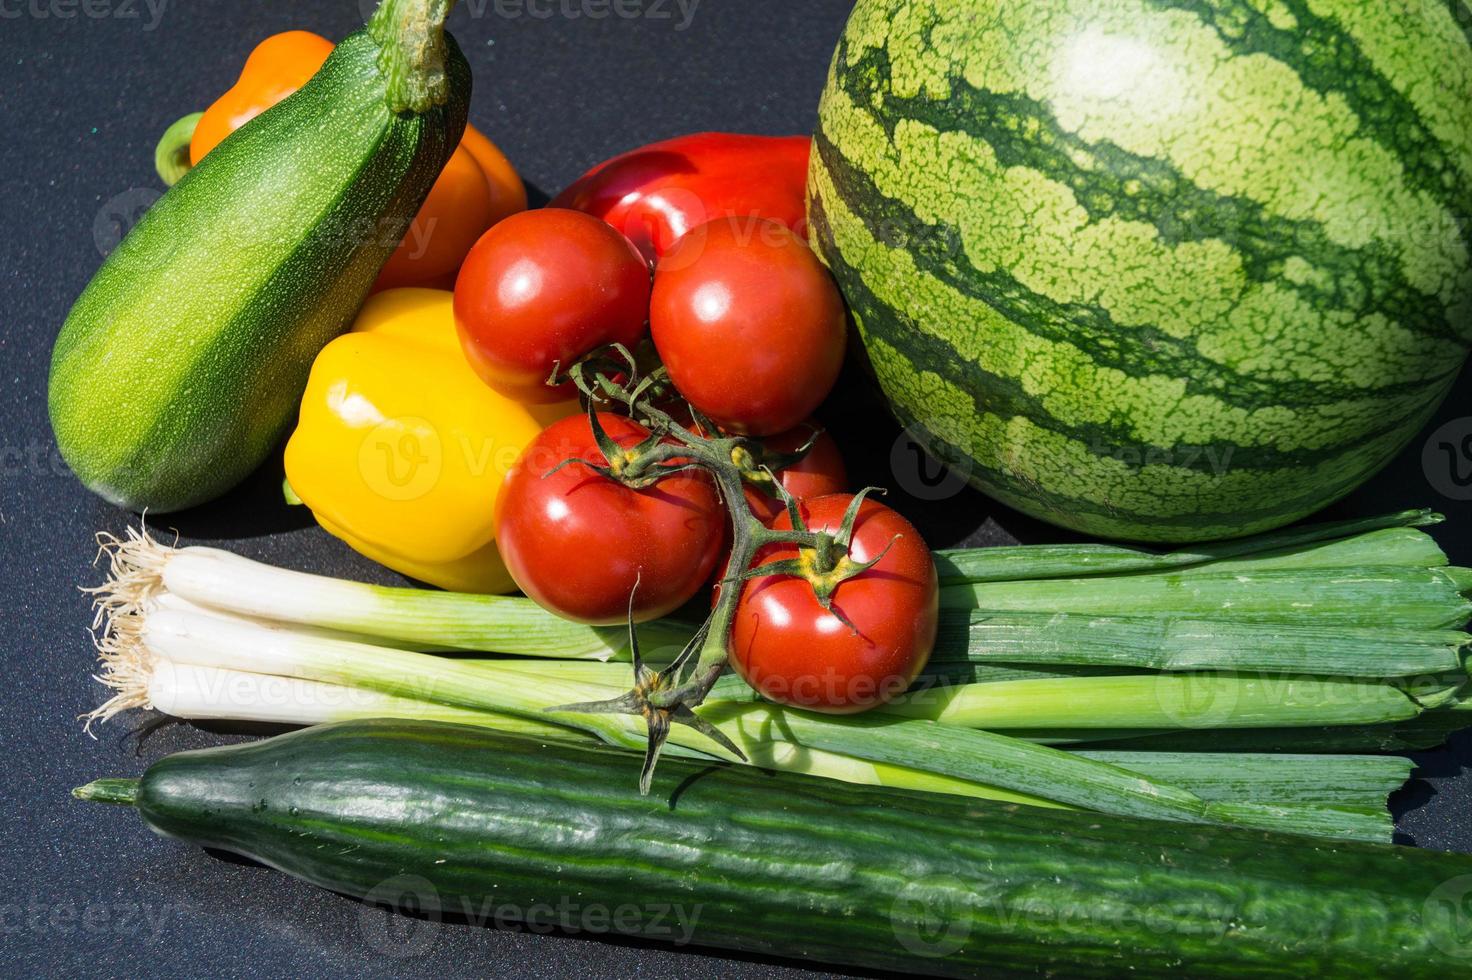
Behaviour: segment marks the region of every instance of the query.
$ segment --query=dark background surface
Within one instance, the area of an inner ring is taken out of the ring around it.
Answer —
[[[8,0],[0,5],[0,545],[4,574],[0,578],[0,730],[5,754],[0,849],[9,872],[0,877],[0,966],[9,975],[395,976],[771,976],[799,974],[798,967],[627,944],[541,936],[462,925],[397,922],[263,868],[211,857],[147,833],[132,813],[72,803],[69,789],[100,775],[134,775],[163,754],[232,738],[175,723],[146,734],[142,717],[115,721],[88,738],[75,718],[96,705],[103,691],[93,680],[88,601],[75,587],[95,583],[93,531],[121,531],[131,518],[86,493],[64,469],[47,424],[44,387],[51,342],[68,309],[125,223],[161,189],[151,167],[155,138],[178,116],[204,107],[231,84],[250,49],[267,34],[300,27],[339,39],[362,22],[358,2],[208,0]],[[809,131],[829,56],[850,5],[842,0],[701,0],[686,17],[677,3],[644,2],[640,19],[532,18],[521,3],[463,0],[450,24],[476,71],[472,118],[518,165],[540,203],[596,161],[649,141],[707,128],[780,134]],[[894,501],[936,545],[1061,540],[1063,536],[969,492],[936,496],[889,424],[869,406],[854,403],[827,412],[860,482],[895,486]],[[353,554],[279,502],[279,462],[223,501],[160,521],[193,542],[218,543],[264,561],[341,576],[389,582],[395,577]],[[1451,519],[1432,532],[1459,564],[1472,564],[1472,503],[1446,496],[1453,460],[1436,447],[1472,434],[1472,384],[1465,376],[1437,419],[1384,474],[1326,515],[1337,517],[1418,506],[1436,507]],[[1472,852],[1472,738],[1422,757],[1418,780],[1394,798],[1403,842]]]

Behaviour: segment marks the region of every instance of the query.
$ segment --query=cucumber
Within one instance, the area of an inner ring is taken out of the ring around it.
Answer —
[[[1459,929],[1459,900],[1472,873],[1472,858],[1383,845],[1334,844],[1255,832],[1099,817],[665,759],[648,798],[636,792],[639,758],[614,750],[516,737],[477,728],[380,720],[323,726],[257,742],[174,755],[156,763],[138,780],[101,780],[75,791],[83,799],[134,805],[151,828],[173,837],[242,854],[337,892],[459,914],[476,921],[519,919],[845,965],[955,976],[1038,970],[1074,976],[1446,976],[1459,974],[1472,943]]]
[[[347,326],[459,142],[466,123],[471,82],[469,65],[442,26],[447,0],[386,0],[367,27],[343,40],[310,83],[233,134],[163,196],[110,255],[72,308],[53,349],[48,408],[60,451],[80,480],[108,501],[137,510],[173,511],[204,502],[229,490],[259,465],[282,437],[295,415],[315,353]]]

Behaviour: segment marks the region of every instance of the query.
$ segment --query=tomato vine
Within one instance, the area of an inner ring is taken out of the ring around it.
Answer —
[[[837,585],[868,570],[884,557],[883,553],[863,563],[849,557],[849,544],[861,504],[873,487],[856,494],[836,532],[812,532],[805,526],[796,502],[766,463],[763,490],[779,495],[792,529],[770,528],[754,514],[745,494],[753,461],[764,458],[760,442],[750,437],[725,433],[692,406],[686,406],[695,425],[686,426],[671,413],[679,398],[662,365],[642,371],[640,361],[627,347],[616,344],[598,350],[548,380],[554,384],[573,383],[582,394],[591,426],[606,466],[567,459],[559,467],[578,463],[632,488],[647,487],[674,473],[698,468],[713,478],[732,524],[731,551],[713,611],[673,661],[658,671],[643,662],[632,617],[634,596],[630,595],[630,641],[635,682],[626,694],[611,700],[563,705],[548,710],[640,715],[646,722],[648,737],[639,790],[646,794],[671,725],[690,725],[739,758],[746,758],[737,746],[695,712],[731,661],[730,638],[745,579],[758,576],[787,575],[808,580],[820,605],[852,628],[841,612],[831,605]],[[598,418],[600,408],[616,408],[649,429],[650,438],[626,448],[608,436]],[[764,547],[781,544],[795,547],[800,557],[752,569],[757,555]],[[816,432],[808,444],[782,458],[795,461],[808,451],[819,436]]]

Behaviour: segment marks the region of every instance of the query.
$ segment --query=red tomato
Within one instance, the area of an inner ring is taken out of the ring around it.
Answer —
[[[723,541],[724,515],[713,481],[702,472],[688,471],[668,476],[646,489],[633,489],[575,462],[548,475],[562,460],[573,458],[605,466],[586,415],[576,415],[553,424],[528,446],[508,475],[496,502],[495,533],[501,555],[519,588],[542,606],[567,618],[597,626],[625,623],[637,579],[634,616],[640,623],[667,614],[694,596],[710,576]],[[649,431],[626,417],[601,413],[598,418],[609,436],[622,447],[630,447],[649,437]]]
[[[804,458],[791,465],[774,471],[787,493],[798,500],[844,492],[849,484],[846,466],[836,443],[830,434],[812,419],[804,424],[773,436],[761,438],[760,442],[768,453],[787,454],[802,448],[817,434],[816,440]],[[770,524],[786,510],[778,498],[748,484],[745,488],[745,497],[754,515],[765,524]]]
[[[655,345],[676,387],[693,406],[730,431],[767,436],[796,426],[822,402],[834,385],[842,365],[846,335],[845,307],[834,281],[808,246],[784,226],[771,220],[721,219],[702,225],[681,238],[657,265],[649,319]]]
[[[621,233],[597,218],[571,210],[544,209],[519,213],[501,221],[483,235],[468,255],[456,282],[454,306],[462,347],[480,377],[501,393],[524,402],[551,403],[577,394],[570,384],[551,387],[545,383],[556,365],[566,366],[598,347],[617,342],[632,348],[643,337],[651,286],[648,266],[637,250]]]
[[[935,642],[939,605],[938,577],[930,552],[918,532],[901,515],[876,501],[866,500],[860,508],[850,549],[851,559],[861,564],[890,549],[874,567],[836,586],[831,602],[857,629],[857,633],[819,603],[811,584],[803,578],[780,576],[754,578],[745,584],[736,615],[731,642],[733,666],[747,683],[770,701],[831,713],[854,713],[878,705],[905,691],[927,662]],[[799,509],[809,530],[837,532],[853,495],[837,494],[803,501]],[[757,566],[798,556],[798,548],[774,545],[758,556]],[[792,529],[785,514],[773,524],[778,529]]]

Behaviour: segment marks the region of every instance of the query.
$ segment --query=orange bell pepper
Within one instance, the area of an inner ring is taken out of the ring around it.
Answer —
[[[303,86],[320,68],[335,46],[328,39],[307,31],[288,31],[267,38],[252,51],[235,85],[208,108],[201,118],[190,141],[190,158],[196,164],[228,135]]]
[[[400,244],[380,274],[374,290],[405,286],[431,286],[451,289],[462,260],[486,229],[500,220],[527,208],[526,190],[518,174],[498,147],[472,126],[467,126],[460,146],[452,156]],[[296,91],[314,75],[335,47],[329,40],[308,31],[289,31],[266,38],[250,55],[236,84],[202,114],[190,143],[190,158],[195,164],[236,129]]]

